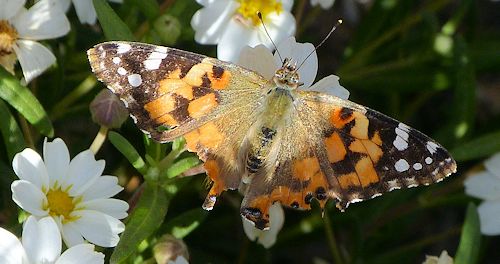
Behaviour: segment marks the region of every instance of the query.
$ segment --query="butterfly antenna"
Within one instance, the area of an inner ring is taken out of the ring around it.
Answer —
[[[277,47],[271,37],[264,23],[261,12],[259,11],[257,11],[257,15],[258,17],[261,22],[266,34],[272,43],[279,57],[281,62],[283,63],[283,60],[281,56]]]
[[[319,47],[323,45],[326,41],[337,28],[338,26],[342,24],[343,21],[340,19],[339,19],[332,28],[323,40],[315,47],[313,51],[311,51],[308,55],[296,69],[295,72],[299,70],[301,67],[307,60]]]

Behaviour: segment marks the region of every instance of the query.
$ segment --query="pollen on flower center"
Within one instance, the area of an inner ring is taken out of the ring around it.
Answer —
[[[65,221],[70,219],[70,213],[74,210],[75,206],[73,202],[73,198],[69,196],[67,192],[63,191],[59,188],[54,190],[52,189],[48,191],[47,195],[49,214],[53,216],[63,216]]]
[[[279,14],[283,10],[282,3],[275,0],[236,0],[241,4],[237,10],[238,15],[239,14],[244,18],[252,22],[254,26],[260,25],[260,21],[257,15],[258,10],[262,14],[263,20],[266,21],[266,18],[269,13],[275,12]]]
[[[8,21],[4,20],[0,20],[0,56],[2,56],[7,55],[12,53],[14,44],[15,42],[18,38],[18,33],[17,31]]]

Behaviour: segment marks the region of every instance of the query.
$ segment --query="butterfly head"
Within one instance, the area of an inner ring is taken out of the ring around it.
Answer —
[[[299,75],[297,71],[297,67],[296,62],[292,62],[289,58],[285,58],[282,67],[277,70],[276,71],[273,79],[277,86],[284,89],[291,90],[296,89],[304,83],[299,82]]]

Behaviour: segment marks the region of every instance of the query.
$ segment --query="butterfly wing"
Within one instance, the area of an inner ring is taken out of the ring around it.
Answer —
[[[412,187],[437,182],[456,171],[456,163],[444,148],[424,134],[380,113],[349,101],[321,93],[297,91],[295,95],[295,114],[291,116],[290,126],[284,134],[283,140],[290,143],[283,144],[274,167],[273,174],[270,178],[255,178],[248,187],[242,205],[241,214],[252,221],[261,229],[267,227],[269,206],[276,201],[293,208],[310,209],[310,201],[315,197],[323,208],[328,198],[337,200],[337,207],[343,211],[351,203],[372,198],[395,189]]]
[[[205,56],[171,48],[140,43],[124,42],[108,42],[97,45],[88,51],[89,60],[93,71],[99,80],[103,82],[124,101],[137,125],[154,139],[161,142],[170,141],[180,136],[184,136],[188,150],[195,152],[204,162],[207,173],[214,182],[204,206],[207,209],[211,209],[217,196],[224,190],[238,188],[244,169],[239,161],[241,143],[250,126],[256,118],[254,113],[265,94],[262,88],[269,82],[255,72]]]

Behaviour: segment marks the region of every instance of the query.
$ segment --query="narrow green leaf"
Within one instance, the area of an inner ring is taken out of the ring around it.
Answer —
[[[208,212],[201,208],[197,208],[190,210],[183,213],[169,221],[165,225],[165,232],[171,234],[178,239],[182,239],[198,227],[204,220],[208,214]]]
[[[192,168],[200,163],[200,160],[196,157],[188,157],[182,159],[178,161],[168,168],[166,172],[167,178],[172,178],[179,175],[185,171],[191,168]]]
[[[467,210],[464,224],[462,228],[462,232],[459,245],[457,252],[455,256],[455,264],[470,264],[477,263],[480,247],[481,239],[479,218],[476,207],[473,203],[469,203]]]
[[[134,168],[138,170],[141,174],[145,174],[147,170],[146,164],[142,158],[132,145],[122,136],[116,132],[110,130],[108,137],[111,143],[124,155]]]
[[[104,32],[104,34],[107,40],[125,40],[132,41],[136,39],[128,27],[114,11],[107,2],[106,0],[93,0],[93,2],[97,15],[99,21]]]
[[[20,113],[31,124],[42,134],[49,137],[53,136],[54,132],[52,124],[46,112],[40,103],[27,87],[21,85],[19,81],[2,67],[0,67],[0,97],[6,101]]]
[[[156,18],[160,15],[160,7],[157,1],[155,0],[131,0],[132,3],[139,8],[140,11],[150,20],[152,20]]]
[[[0,102],[0,116],[2,117],[2,121],[0,123],[0,132],[2,133],[8,156],[10,162],[16,153],[21,152],[26,146],[21,130],[19,128],[15,119],[12,115],[7,106],[1,99]]]
[[[125,263],[130,256],[135,252],[142,241],[147,238],[157,230],[163,221],[167,211],[170,200],[170,197],[162,187],[158,185],[145,182],[137,205],[132,213],[129,217],[124,233],[121,236],[120,241],[114,251],[110,259],[110,263]]]
[[[500,151],[500,131],[496,131],[479,137],[468,142],[461,144],[457,147],[451,150],[452,156],[458,161],[464,161],[483,158],[487,157],[495,153]]]

